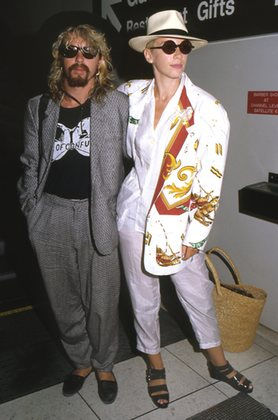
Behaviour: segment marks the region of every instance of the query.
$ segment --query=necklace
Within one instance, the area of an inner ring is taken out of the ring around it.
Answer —
[[[80,107],[80,112],[81,116],[80,123],[81,131],[81,135],[80,137],[82,138],[88,135],[86,130],[83,130],[83,124],[82,126],[83,120],[84,110],[84,106],[87,102],[88,99],[82,104],[79,100],[72,95],[67,92],[68,91],[62,90],[63,94],[67,96],[76,102]]]
[[[67,96],[73,100],[81,106],[82,106],[82,103],[76,98],[72,95],[67,92],[68,91],[62,90],[63,94]]]

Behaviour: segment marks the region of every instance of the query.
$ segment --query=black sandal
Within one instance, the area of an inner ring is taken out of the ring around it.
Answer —
[[[149,367],[146,372],[146,378],[148,385],[148,391],[151,398],[154,404],[159,408],[167,408],[169,403],[169,394],[168,389],[166,384],[156,385],[149,385],[150,381],[160,379],[166,379],[165,369],[156,369]],[[159,400],[167,400],[167,402],[161,403],[159,403]],[[159,394],[153,395],[153,393],[160,392],[162,391],[164,391],[163,392]]]
[[[222,366],[216,366],[209,362],[208,365],[210,376],[215,379],[228,383],[231,386],[238,391],[246,393],[250,393],[253,391],[253,387],[251,381],[246,378],[244,380],[242,383],[240,382],[244,376],[240,373],[235,370],[230,364],[229,362]],[[236,372],[234,376],[230,378],[226,375],[228,375],[233,372],[234,371]]]

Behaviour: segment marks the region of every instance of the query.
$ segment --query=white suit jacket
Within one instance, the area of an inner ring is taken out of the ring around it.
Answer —
[[[154,80],[133,80],[122,85],[118,88],[129,96],[130,106],[126,148],[128,154],[134,161],[134,167],[126,178],[119,194],[117,211],[119,229],[124,229],[128,220],[134,220],[134,229],[145,233],[144,265],[147,272],[157,275],[167,275],[181,270],[186,262],[181,259],[181,250],[182,244],[203,250],[213,223],[215,213],[218,206],[228,144],[229,130],[229,123],[226,112],[219,102],[209,94],[193,84],[187,76],[183,74],[179,88],[163,113],[156,129],[156,138],[151,147],[153,133],[154,99],[153,92]]]

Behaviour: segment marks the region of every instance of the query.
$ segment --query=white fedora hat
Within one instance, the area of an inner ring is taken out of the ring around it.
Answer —
[[[208,42],[206,40],[193,37],[189,36],[181,13],[175,10],[166,10],[154,14],[149,17],[147,24],[147,36],[138,36],[130,39],[128,43],[130,47],[139,52],[143,52],[149,42],[154,39],[161,37],[168,37],[188,39],[190,40],[195,49],[205,46]]]

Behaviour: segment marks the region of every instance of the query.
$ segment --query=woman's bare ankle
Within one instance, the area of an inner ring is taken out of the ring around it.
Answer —
[[[164,367],[163,361],[160,353],[156,354],[151,354],[153,355],[148,354],[148,362],[150,367],[154,369],[163,369]]]

